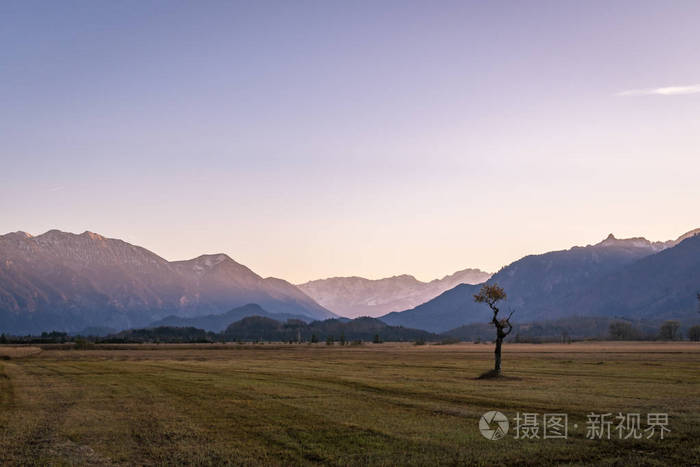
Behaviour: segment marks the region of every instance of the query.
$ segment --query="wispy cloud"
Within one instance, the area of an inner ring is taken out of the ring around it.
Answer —
[[[632,96],[655,95],[671,96],[676,95],[684,95],[700,93],[700,84],[693,84],[695,85],[677,86],[673,86],[657,88],[638,89],[621,91],[616,94],[618,96]]]
[[[60,191],[64,189],[64,186],[54,186],[47,191],[52,192]]]

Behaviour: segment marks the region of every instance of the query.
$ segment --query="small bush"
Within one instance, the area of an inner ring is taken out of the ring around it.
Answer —
[[[688,331],[688,338],[692,341],[700,341],[700,325],[696,325],[691,327]]]
[[[91,347],[91,343],[85,339],[83,338],[76,338],[74,342],[75,348],[78,350],[85,350]]]

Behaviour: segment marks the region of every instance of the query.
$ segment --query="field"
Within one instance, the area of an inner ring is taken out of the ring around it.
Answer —
[[[582,343],[549,345],[507,344],[504,349],[504,380],[479,380],[475,378],[493,364],[491,344],[422,345],[384,343],[355,346],[297,345],[168,345],[98,346],[83,351],[65,347],[0,347],[0,464],[109,465],[159,464],[236,465],[404,465],[505,464],[699,465],[700,459],[700,346],[696,343]],[[592,413],[640,413],[644,426],[647,413],[668,413],[670,431],[662,438],[620,440],[614,430],[610,439],[586,439],[587,414]],[[568,413],[568,439],[540,439],[515,439],[513,426],[516,413]],[[482,414],[490,410],[501,410],[511,422],[511,431],[501,440],[485,440],[477,426]]]

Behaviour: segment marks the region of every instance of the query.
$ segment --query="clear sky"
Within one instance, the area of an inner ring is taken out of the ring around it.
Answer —
[[[642,235],[655,240],[672,239],[700,223],[700,1],[435,1],[99,1],[0,1],[0,233],[24,230],[36,235],[52,228],[77,232],[89,230],[144,246],[169,259],[185,259],[204,253],[224,252],[258,272],[296,282],[336,275],[379,277],[407,272],[428,280],[470,266],[492,271],[524,255],[598,242],[612,231],[619,237]]]

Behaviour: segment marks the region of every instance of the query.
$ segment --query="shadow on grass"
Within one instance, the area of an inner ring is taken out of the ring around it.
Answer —
[[[506,376],[501,373],[494,370],[490,370],[484,373],[483,373],[474,379],[481,380],[485,379],[510,380],[522,380],[518,377]]]

